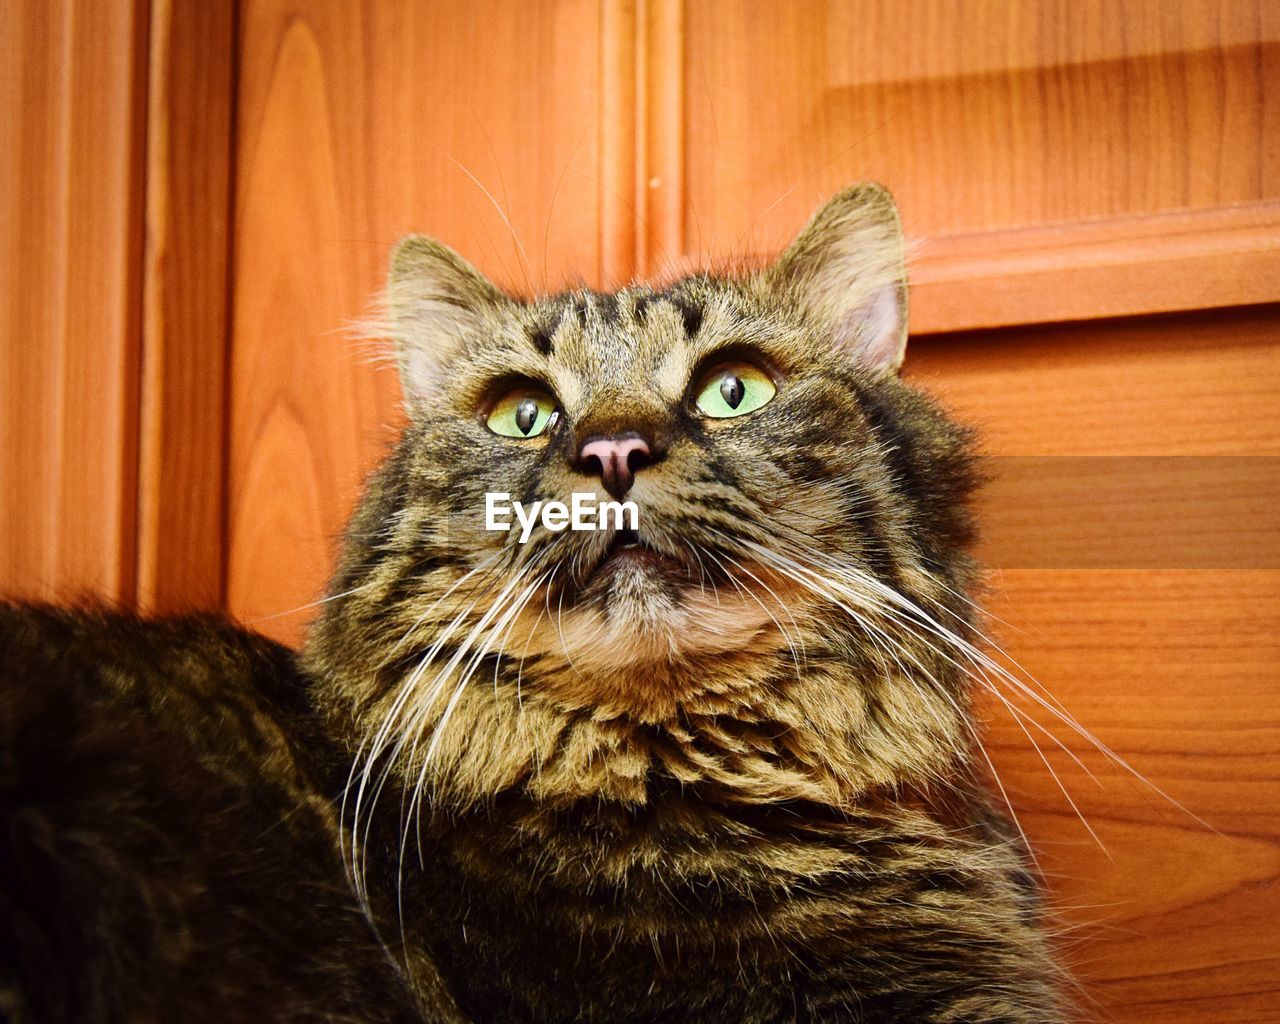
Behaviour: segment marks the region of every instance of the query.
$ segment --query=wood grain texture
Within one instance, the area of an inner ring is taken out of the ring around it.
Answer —
[[[683,249],[671,246],[671,240],[679,236],[684,214],[685,126],[684,5],[682,0],[644,0],[636,46],[641,77],[642,106],[638,113],[638,130],[643,143],[637,148],[640,161],[637,177],[638,244],[636,254],[636,269],[645,269],[655,266],[670,266],[683,255]]]
[[[643,93],[639,76],[637,38],[639,23],[636,0],[602,0],[599,44],[601,102],[600,107],[600,283],[618,286],[630,280],[637,265],[637,247],[642,228],[636,184],[642,168],[638,158],[639,142],[645,122],[642,112]]]
[[[399,423],[396,375],[342,333],[342,326],[368,313],[395,239],[413,230],[432,234],[458,249],[496,280],[521,291],[625,273],[611,241],[602,254],[600,4],[589,2],[400,4],[250,0],[241,11],[231,426],[228,599],[230,609],[276,636],[297,639],[300,618],[267,618],[312,601],[320,594],[335,542],[365,474],[385,449]]]
[[[137,368],[139,343],[146,52],[146,4],[116,0],[107,4],[18,0],[0,5],[0,183],[0,475],[0,591],[9,595],[68,598],[87,593],[128,604],[133,598],[136,503]]]
[[[982,451],[997,456],[1114,456],[1181,455],[1208,456],[1280,456],[1280,350],[1277,346],[1277,307],[1262,308],[931,337],[911,341],[907,366],[908,378],[938,396],[959,420],[978,428]]]
[[[1241,570],[1224,561],[1194,570],[1047,567],[1006,569],[992,576],[986,602],[995,617],[991,631],[1006,651],[1086,728],[1192,814],[1185,813],[1102,755],[1042,706],[1024,698],[1018,704],[1072,751],[988,700],[989,746],[1017,813],[1039,852],[1063,935],[1066,958],[1081,981],[1088,1019],[1122,1022],[1274,1021],[1280,1008],[1280,934],[1273,925],[1280,911],[1280,716],[1276,690],[1280,575],[1275,566]],[[914,342],[908,357],[908,376],[942,397],[959,418],[977,425],[991,457],[1104,456],[1132,469],[1154,456],[1208,456],[1229,466],[1232,457],[1280,455],[1280,309],[1267,309],[924,338]],[[1024,509],[985,507],[986,550],[990,552]],[[1033,737],[1107,851],[1094,843],[1026,733]],[[1225,526],[1208,523],[1203,544],[1212,559]],[[1277,528],[1273,507],[1252,513],[1274,541]]]
[[[1280,1004],[1280,933],[1274,925],[1280,910],[1280,715],[1274,686],[1280,652],[1273,624],[1280,613],[1280,573],[1273,571],[1018,571],[1003,573],[990,604],[1010,625],[998,629],[1011,654],[1083,724],[1151,783],[1187,809],[1186,813],[1104,757],[1038,706],[1028,710],[1062,739],[1096,778],[1096,782],[1033,726],[1030,730],[1105,849],[1093,841],[1018,724],[992,708],[988,746],[1051,883],[1051,899],[1064,931],[1065,958],[1094,1004],[1092,1020],[1137,1022],[1274,1021]]]
[[[152,0],[150,25],[145,272],[138,522],[138,608],[146,615],[222,607],[225,416],[227,381],[232,122],[235,31],[233,5],[195,0]]]
[[[1218,211],[1277,199],[1280,185],[1280,8],[1266,0],[1108,3],[1103,0],[1009,3],[999,0],[929,3],[722,0],[684,7],[684,194],[682,215],[650,252],[651,273],[779,251],[820,200],[853,181],[873,178],[887,184],[900,200],[908,232],[927,252],[940,237],[952,272],[968,273],[966,283],[929,281],[919,296],[918,330],[946,330],[1063,318],[1192,308],[1276,299],[1277,243],[1274,224],[1256,224],[1241,275],[1239,243],[1227,247],[1213,218],[1183,224],[1179,258],[1170,262],[1168,247],[1134,237],[1133,218],[1175,211]],[[1000,248],[1004,266],[1019,255],[1038,262],[1038,272],[1020,275],[978,265]],[[1094,251],[1083,267],[1069,258],[1076,228]],[[1010,253],[1008,231],[1043,228]],[[1229,283],[1221,302],[1213,297],[1222,281]]]
[[[911,269],[911,330],[916,333],[1222,307],[1280,301],[1280,201],[1271,200],[1238,206],[1139,216],[927,239],[917,247]]]

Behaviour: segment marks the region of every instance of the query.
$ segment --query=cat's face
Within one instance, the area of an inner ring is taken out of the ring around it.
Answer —
[[[944,594],[962,533],[962,436],[895,378],[905,338],[901,237],[888,196],[873,188],[846,192],[826,207],[773,268],[737,278],[692,277],[661,291],[637,286],[614,294],[575,292],[531,302],[512,301],[439,243],[411,238],[396,251],[389,297],[412,423],[358,516],[337,590],[355,592],[325,616],[314,648],[367,679],[355,702],[427,741],[435,755],[450,706],[472,723],[510,721],[540,761],[562,737],[565,714],[675,731],[679,743],[696,715],[761,724],[770,736],[801,721],[848,737],[876,706],[908,719],[916,733],[955,725],[928,699],[881,686],[905,656],[893,639],[896,594]],[[500,493],[529,510],[538,502],[572,505],[575,494],[634,503],[637,528],[552,529],[540,522],[527,531],[510,512],[508,530],[487,529],[487,505]],[[774,736],[768,741],[781,760],[798,756]],[[858,693],[843,676],[859,673],[870,680]]]
[[[866,561],[871,531],[852,528],[871,500],[877,439],[858,401],[869,372],[744,287],[694,278],[662,293],[638,287],[610,296],[579,292],[527,305],[502,303],[487,311],[488,323],[471,349],[455,355],[414,424],[413,478],[425,482],[411,499],[434,508],[447,525],[443,541],[475,564],[497,555],[508,569],[496,578],[549,588],[554,602],[555,632],[579,670],[608,671],[638,663],[700,658],[735,648],[782,610],[763,582],[788,590],[791,614],[807,604],[805,591],[779,578],[734,542],[756,543],[780,558],[806,558],[836,543]],[[513,512],[508,532],[486,530],[486,494],[505,493],[528,509],[536,502],[572,503],[574,494],[593,495],[593,505],[619,499],[635,504],[636,529],[620,528],[612,517],[605,529],[552,531],[540,523],[526,534]],[[547,615],[546,601],[528,606]]]

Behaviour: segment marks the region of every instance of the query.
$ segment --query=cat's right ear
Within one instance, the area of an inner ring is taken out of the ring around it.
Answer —
[[[800,305],[836,349],[845,351],[864,366],[877,371],[896,371],[902,366],[907,340],[907,303],[905,243],[895,202],[884,186],[866,183],[849,188],[831,198],[813,217],[774,265],[764,272],[764,281],[774,293]]]
[[[483,275],[449,247],[429,237],[414,234],[401,240],[392,253],[386,301],[406,405],[412,411],[415,406],[432,401],[440,390],[442,369],[451,354],[462,347],[481,330],[486,315],[508,301]]]

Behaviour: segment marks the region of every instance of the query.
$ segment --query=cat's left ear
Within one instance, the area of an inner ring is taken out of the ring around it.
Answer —
[[[826,334],[831,344],[844,350],[871,369],[896,370],[902,366],[907,342],[907,300],[905,243],[897,208],[888,190],[876,183],[856,185],[836,195],[816,213],[774,265],[764,272],[765,285],[777,295],[800,303]]]
[[[452,354],[465,347],[469,339],[483,331],[487,316],[511,301],[488,279],[447,245],[425,236],[413,235],[400,240],[392,254],[385,306],[390,317],[390,332],[394,340],[406,405],[410,408],[435,398],[442,383],[442,369]]]

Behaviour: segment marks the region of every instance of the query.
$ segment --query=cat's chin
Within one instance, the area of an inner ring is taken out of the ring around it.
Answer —
[[[786,641],[777,628],[778,616],[771,613],[767,604],[744,586],[721,585],[691,567],[657,553],[634,549],[605,558],[570,602],[551,601],[557,629],[545,633],[549,656],[562,656],[577,672],[588,671],[608,676],[646,666],[668,669],[679,664],[694,665],[701,659],[747,648],[760,651],[786,648]]]

